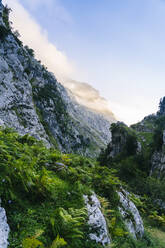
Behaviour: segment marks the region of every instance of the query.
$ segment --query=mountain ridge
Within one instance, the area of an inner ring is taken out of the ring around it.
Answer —
[[[0,165],[0,248],[101,248],[105,247],[124,248],[164,248],[165,244],[163,239],[165,228],[165,183],[164,179],[165,143],[165,97],[160,101],[159,112],[146,118],[141,122],[129,127],[122,122],[112,123],[109,131],[110,122],[94,112],[79,104],[73,95],[60,84],[52,73],[48,72],[44,66],[34,58],[34,51],[21,43],[17,36],[18,32],[12,32],[8,18],[9,8],[0,5],[1,12],[0,19]],[[14,127],[15,131],[8,127]]]
[[[56,145],[64,152],[70,153],[75,152],[89,156],[96,156],[102,148],[104,148],[110,139],[109,126],[110,128],[111,121],[116,121],[114,117],[110,121],[99,113],[97,113],[86,107],[79,104],[78,103],[73,95],[69,92],[60,84],[52,73],[48,72],[44,66],[34,58],[33,50],[25,46],[24,48],[21,42],[17,37],[17,34],[10,31],[10,24],[8,18],[8,10],[4,6],[3,14],[1,18],[1,27],[4,37],[0,45],[1,57],[0,65],[1,73],[1,87],[0,92],[1,96],[0,105],[0,119],[7,125],[16,129],[20,134],[24,134],[28,133],[45,142],[50,145]]]

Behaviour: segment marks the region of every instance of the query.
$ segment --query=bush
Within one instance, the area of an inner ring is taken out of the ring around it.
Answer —
[[[0,40],[2,41],[8,36],[9,32],[9,31],[5,26],[1,25],[0,26]]]
[[[30,56],[34,57],[34,50],[30,48],[26,45],[24,48],[26,49]]]

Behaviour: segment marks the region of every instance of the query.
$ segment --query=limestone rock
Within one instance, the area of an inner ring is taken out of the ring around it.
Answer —
[[[125,124],[121,122],[116,122],[118,123],[113,123],[111,127],[112,137],[111,141],[108,145],[105,151],[106,157],[107,155],[107,159],[115,158],[117,155],[124,154],[124,156],[133,155],[134,155],[141,152],[141,144],[142,143],[138,142],[137,138],[134,133],[134,130],[130,128],[128,128]]]
[[[0,208],[0,248],[7,248],[8,244],[8,243],[9,227],[7,223],[7,219],[5,209],[1,207]],[[0,202],[1,204],[1,200]]]
[[[138,210],[135,205],[129,198],[129,193],[123,189],[122,190],[121,192],[118,192],[119,197],[121,206],[120,205],[119,210],[126,226],[128,230],[133,236],[135,238],[142,238],[144,234],[144,229],[143,222]]]
[[[154,174],[153,173],[157,175],[158,179],[159,178],[163,176],[165,176],[165,154],[163,150],[159,151],[155,151],[152,156],[151,161],[152,166],[151,168],[150,175]]]
[[[101,207],[100,202],[97,197],[94,193],[90,196],[84,195],[84,199],[88,212],[89,219],[88,223],[91,227],[90,239],[93,240],[94,240],[98,243],[100,243],[105,246],[106,244],[110,244],[110,238],[108,232],[106,221],[101,211]]]

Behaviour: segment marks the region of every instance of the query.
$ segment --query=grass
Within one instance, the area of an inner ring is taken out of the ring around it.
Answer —
[[[155,227],[155,228],[153,227],[151,228],[147,228],[147,230],[153,238],[155,241],[155,243],[158,245],[154,248],[165,248],[165,232]]]

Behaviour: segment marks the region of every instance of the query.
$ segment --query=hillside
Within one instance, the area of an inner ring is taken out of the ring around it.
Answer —
[[[164,193],[165,189],[165,183],[164,179],[165,173],[165,142],[164,138],[165,128],[165,114],[164,109],[165,101],[165,97],[160,100],[159,111],[154,115],[147,116],[140,122],[129,127],[124,124],[119,122],[111,125],[112,140],[104,151],[100,154],[99,159],[101,165],[106,164],[110,168],[115,170],[117,175],[122,181],[126,183],[128,190],[132,192],[138,196],[138,200],[137,203],[140,207],[143,214],[143,220],[150,226],[146,228],[150,233],[155,232],[156,237],[163,237],[160,239],[164,240],[163,236],[165,229],[165,197]],[[140,199],[142,203],[138,203]],[[165,247],[163,243],[161,247]]]
[[[105,117],[106,111],[102,115],[97,112],[94,107],[88,108],[83,104],[77,102],[76,97],[82,98],[79,94],[75,95],[63,87],[49,71],[34,58],[34,51],[21,43],[17,36],[17,32],[13,32],[8,19],[9,9],[3,6],[0,0],[0,248],[101,248],[105,247],[122,248],[165,248],[165,183],[164,178],[165,162],[165,98],[161,99],[158,113],[147,117],[140,122],[129,127],[122,123],[111,123],[114,117],[110,120]]]

